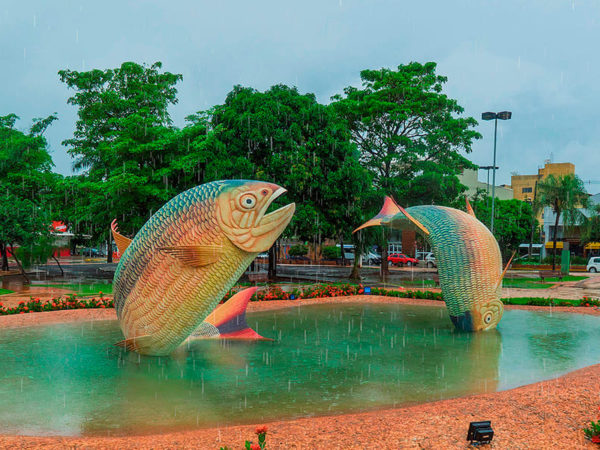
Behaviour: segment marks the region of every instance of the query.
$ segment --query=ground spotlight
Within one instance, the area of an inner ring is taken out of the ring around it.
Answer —
[[[467,436],[467,440],[473,445],[477,445],[486,444],[490,443],[493,438],[494,432],[491,426],[491,421],[479,421],[477,422],[470,422],[469,428]]]

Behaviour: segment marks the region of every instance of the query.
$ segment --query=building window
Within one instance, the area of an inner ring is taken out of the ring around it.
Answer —
[[[532,187],[526,187],[522,188],[522,193],[531,193],[533,189]]]

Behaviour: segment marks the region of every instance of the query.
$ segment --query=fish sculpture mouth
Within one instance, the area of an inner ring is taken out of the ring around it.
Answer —
[[[241,250],[251,253],[260,253],[268,250],[279,237],[291,220],[295,211],[295,204],[291,203],[272,212],[267,212],[272,203],[288,190],[271,183],[262,183],[252,189],[252,185],[243,185],[234,190],[224,193],[217,203],[219,225],[231,242]]]
[[[266,212],[272,203],[279,197],[288,191],[284,188],[279,187],[271,196],[268,201],[259,212],[255,225],[250,230],[250,235],[256,239],[253,251],[258,252],[267,251],[287,226],[293,217],[295,210],[295,203],[291,203],[267,214]]]

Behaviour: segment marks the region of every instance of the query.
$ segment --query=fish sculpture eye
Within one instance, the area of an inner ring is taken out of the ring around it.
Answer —
[[[485,324],[489,324],[492,320],[492,314],[493,313],[489,312],[485,314],[484,318],[484,322]]]
[[[240,205],[245,209],[253,209],[256,204],[257,200],[255,196],[253,194],[249,193],[244,193],[240,198]]]

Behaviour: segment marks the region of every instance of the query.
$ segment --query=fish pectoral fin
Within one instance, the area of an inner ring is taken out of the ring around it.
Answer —
[[[121,235],[118,231],[118,224],[115,218],[111,223],[111,231],[119,252],[122,255],[129,246],[133,240]]]
[[[516,249],[512,254],[501,275],[496,286],[496,290],[497,289],[500,287],[504,277],[506,274],[507,270],[508,270],[513,259],[516,253]]]
[[[248,326],[246,319],[246,312],[247,306],[251,298],[257,291],[257,287],[251,287],[237,293],[224,303],[220,305],[210,314],[196,331],[192,335],[192,337],[199,338],[216,338],[229,339],[252,340],[273,340],[260,335],[254,330]]]
[[[194,267],[200,267],[212,264],[218,260],[222,253],[222,246],[204,245],[192,245],[188,246],[161,247],[158,250],[172,257],[184,265]]]
[[[150,343],[151,337],[150,335],[142,335],[144,336],[139,336],[123,340],[116,343],[113,345],[124,348],[128,351],[134,351],[138,352],[141,349],[145,347]]]

